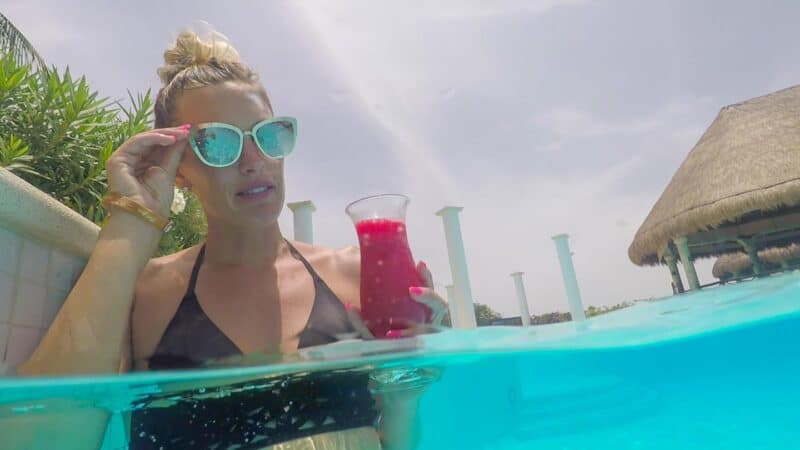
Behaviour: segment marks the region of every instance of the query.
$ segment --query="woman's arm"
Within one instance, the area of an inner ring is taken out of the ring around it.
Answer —
[[[376,394],[377,405],[381,413],[378,431],[384,450],[410,450],[416,448],[419,441],[421,425],[419,414],[419,404],[424,388],[416,388],[407,390]]]
[[[122,357],[130,345],[129,324],[131,307],[136,281],[141,270],[155,251],[160,234],[155,228],[127,213],[115,212],[101,231],[98,241],[83,271],[39,345],[29,359],[16,369],[19,375],[53,375],[87,373],[115,373],[127,364]]]
[[[143,219],[117,207],[103,228],[86,266],[42,340],[29,359],[16,369],[19,375],[48,375],[117,372],[125,363],[120,361],[123,349],[130,345],[128,327],[136,282],[139,274],[157,247],[161,232]],[[186,143],[187,130],[179,128],[148,131],[132,137],[111,155],[106,164],[109,189],[163,216],[168,216],[175,177]]]
[[[376,405],[381,415],[378,431],[384,450],[410,450],[416,447],[419,441],[421,425],[419,414],[419,402],[428,384],[383,391],[377,386]],[[338,273],[344,281],[336,284],[335,292],[345,303],[358,309],[360,305],[360,253],[358,247],[349,247],[338,252],[335,259]],[[446,303],[433,289],[432,276],[423,262],[416,267],[427,286],[409,290],[411,298],[431,308],[433,325],[438,327],[447,309]],[[369,339],[371,336],[355,310],[351,308],[348,312],[357,329],[364,330]],[[412,335],[428,331],[430,327],[422,324],[417,328],[406,330],[406,334]],[[438,370],[420,368],[415,370],[420,370],[428,373],[422,375],[430,375],[430,383],[438,379]]]
[[[140,266],[144,265],[158,237],[136,218],[121,214],[114,214],[102,231],[87,265],[42,341],[29,359],[17,369],[19,375],[53,375],[83,373],[110,373],[127,370],[130,358],[129,319],[133,289]],[[98,449],[103,439],[110,413],[102,408],[79,408],[64,401],[65,405],[40,414],[13,416],[0,419],[0,433],[7,448],[52,448],[57,441],[60,448]]]
[[[102,230],[86,266],[42,340],[29,359],[17,368],[18,375],[55,375],[85,373],[111,373],[127,370],[130,340],[129,325],[135,286],[140,272],[156,249],[161,232],[139,218],[116,208]],[[168,214],[176,171],[186,144],[186,130],[176,129],[155,130],[135,135],[114,152],[106,164],[109,188],[163,215]],[[56,406],[39,414],[17,415],[0,419],[0,431],[4,448],[74,448],[97,449],[101,445],[109,415],[107,410],[99,408],[76,408],[65,400],[63,409]],[[55,404],[58,399],[49,399],[49,404]]]

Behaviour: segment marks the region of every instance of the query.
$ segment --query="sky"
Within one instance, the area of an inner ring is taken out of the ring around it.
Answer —
[[[723,106],[800,83],[800,60],[798,56],[800,1],[730,1],[458,0],[379,2],[373,0],[233,1],[83,1],[81,10],[65,1],[1,0],[0,10],[24,33],[48,63],[81,75],[103,96],[123,100],[132,93],[156,90],[163,51],[180,30],[203,19],[229,38],[244,60],[259,72],[277,114],[298,117],[298,144],[286,166],[287,201],[313,200],[315,244],[336,247],[358,243],[353,227],[343,210],[350,201],[372,194],[395,192],[411,197],[407,221],[412,252],[430,267],[440,294],[451,279],[442,221],[434,213],[444,206],[463,206],[460,219],[474,301],[487,304],[505,316],[520,315],[511,273],[521,270],[532,314],[569,310],[552,235],[568,233],[584,305],[599,306],[671,294],[667,268],[640,268],[629,261],[627,250],[637,230],[686,155]],[[697,262],[701,283],[710,282],[713,259]],[[286,209],[279,220],[285,235],[292,237],[292,213]]]

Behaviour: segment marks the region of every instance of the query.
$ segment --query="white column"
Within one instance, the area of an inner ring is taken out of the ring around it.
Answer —
[[[693,262],[688,244],[688,240],[686,236],[681,236],[674,239],[674,242],[676,246],[691,290],[700,290],[699,280]]]
[[[453,284],[445,286],[447,295],[448,304],[449,312],[450,316],[451,326],[455,327],[454,323],[456,316],[456,304],[457,300],[456,299],[455,288]]]
[[[561,268],[563,280],[573,322],[586,320],[576,276],[572,260],[572,254],[569,247],[568,240],[569,236],[565,233],[551,237],[555,241]]]
[[[294,235],[294,240],[310,244],[313,244],[313,231],[312,214],[316,209],[312,201],[303,201],[299,202],[288,203],[287,206],[293,213]]]
[[[464,248],[458,213],[464,208],[448,206],[441,209],[435,214],[443,218],[445,232],[452,277],[455,289],[455,306],[456,314],[452,321],[454,328],[473,328],[477,327]]]
[[[515,287],[520,309],[521,318],[523,327],[530,326],[530,314],[523,282],[522,278],[523,272],[516,272],[511,274],[511,276],[514,280]]]

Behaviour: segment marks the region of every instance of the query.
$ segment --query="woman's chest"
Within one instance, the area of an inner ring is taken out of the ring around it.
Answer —
[[[293,351],[297,349],[298,337],[305,327],[315,303],[316,291],[315,283],[310,274],[295,270],[285,271],[278,276],[268,274],[244,276],[233,274],[219,273],[212,277],[207,277],[206,283],[198,283],[195,292],[199,305],[211,321],[244,353],[256,351]]]

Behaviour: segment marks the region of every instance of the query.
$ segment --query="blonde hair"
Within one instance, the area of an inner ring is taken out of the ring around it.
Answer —
[[[209,39],[202,39],[195,31],[185,30],[180,33],[174,42],[164,51],[164,65],[157,70],[163,85],[157,95],[154,107],[156,129],[175,125],[172,117],[176,100],[184,90],[214,85],[229,81],[236,81],[249,84],[259,84],[259,78],[255,71],[242,62],[237,51],[223,35],[211,30]],[[270,110],[272,109],[265,92],[264,97]]]

